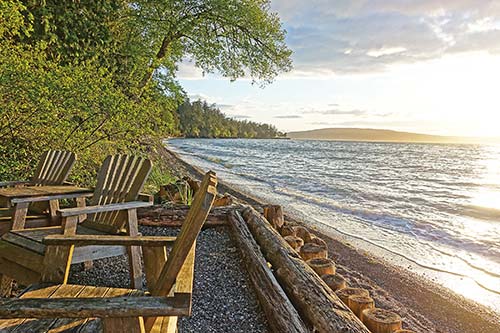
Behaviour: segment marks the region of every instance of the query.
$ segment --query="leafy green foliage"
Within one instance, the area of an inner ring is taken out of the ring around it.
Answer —
[[[247,75],[259,81],[270,82],[279,72],[290,69],[290,52],[284,43],[284,34],[277,16],[269,11],[269,2],[265,0],[170,0],[164,1],[142,0],[135,1],[117,0],[110,1],[4,0],[0,3],[0,179],[23,179],[30,175],[41,153],[49,149],[71,150],[78,154],[78,162],[71,175],[74,182],[90,184],[105,155],[118,152],[149,155],[151,142],[158,142],[164,137],[180,135],[183,130],[188,136],[217,137],[273,137],[277,135],[275,127],[249,122],[238,122],[226,118],[219,111],[204,105],[196,106],[193,118],[179,108],[186,96],[175,77],[177,62],[187,58],[191,59],[206,72],[216,71],[232,79]],[[162,181],[170,177],[164,168],[158,168],[153,178]],[[205,125],[200,113],[209,120]]]
[[[181,131],[186,137],[205,138],[273,138],[285,136],[284,134],[278,131],[274,126],[266,124],[261,124],[249,121],[240,121],[228,118],[214,106],[209,105],[205,102],[197,101],[192,103],[188,100],[181,105],[178,110]]]

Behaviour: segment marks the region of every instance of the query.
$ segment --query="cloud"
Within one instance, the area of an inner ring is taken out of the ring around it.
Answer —
[[[274,118],[283,119],[298,119],[303,117],[299,115],[277,115],[279,116],[274,116]]]
[[[500,0],[455,0],[451,1],[433,0],[340,0],[336,1],[326,0],[273,0],[272,7],[280,15],[288,32],[287,43],[294,52],[293,58],[295,70],[291,75],[306,76],[329,76],[335,74],[365,73],[384,70],[390,65],[411,63],[439,58],[445,55],[461,52],[482,51],[490,53],[500,53]]]

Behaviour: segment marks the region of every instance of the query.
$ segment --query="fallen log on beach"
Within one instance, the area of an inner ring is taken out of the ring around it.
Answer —
[[[303,318],[313,326],[317,332],[336,332],[369,333],[369,331],[354,314],[331,290],[322,280],[300,257],[265,219],[250,206],[243,210],[243,215],[251,232],[259,245],[265,257],[271,264],[276,273],[281,285],[296,308]]]
[[[249,230],[245,222],[241,217],[237,211],[228,212],[228,222],[233,238],[240,250],[244,262],[257,295],[273,332],[309,332],[309,331],[271,271],[256,242]]]
[[[155,206],[138,209],[138,220],[139,224],[149,226],[157,226],[180,227],[186,216],[190,206],[181,206],[179,205],[171,207],[166,207],[163,205],[155,205]],[[226,207],[214,207],[210,212],[204,225],[205,227],[226,225],[227,221],[226,217],[228,212],[232,208]]]

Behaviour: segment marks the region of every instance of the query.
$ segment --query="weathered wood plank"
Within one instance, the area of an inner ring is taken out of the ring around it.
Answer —
[[[309,330],[288,298],[269,268],[266,261],[245,222],[237,212],[233,211],[228,214],[228,219],[232,237],[238,246],[253,285],[268,322],[273,332],[309,332]]]
[[[148,316],[185,316],[189,314],[189,298],[185,297],[160,297],[145,296],[141,297],[132,297],[78,298],[20,298],[0,299],[0,317],[8,319],[13,318],[88,318],[92,317],[107,318],[114,318]]]
[[[338,332],[369,333],[369,331],[354,314],[331,290],[321,279],[299,256],[262,216],[251,207],[247,207],[243,212],[247,224],[266,258],[277,272],[278,279],[290,299],[303,318],[309,322],[318,332]]]
[[[12,230],[17,230],[22,229],[25,227],[25,223],[28,210],[29,203],[16,203],[14,207],[12,212],[11,229]]]
[[[134,289],[142,289],[142,269],[141,254],[141,250],[140,246],[128,245],[127,248],[129,267],[131,283],[131,287]],[[132,237],[136,237],[139,235],[137,219],[137,214],[136,209],[128,209],[127,212],[127,231],[128,235]]]
[[[159,247],[154,247],[143,245],[142,250],[143,251],[144,267],[146,282],[148,290],[153,290],[156,283],[163,267],[167,259],[167,250],[165,246]]]
[[[128,236],[98,235],[75,235],[71,236],[59,235],[51,235],[44,238],[42,242],[47,245],[70,245],[72,244],[76,246],[99,245],[111,245],[134,246],[160,247],[172,245],[177,237],[161,236]]]
[[[29,267],[31,270],[41,272],[43,265],[43,256],[40,255],[34,252],[4,241],[0,241],[0,257],[4,258],[12,262],[16,263],[25,267]],[[0,272],[4,269],[0,266]]]
[[[138,208],[151,206],[152,204],[148,202],[138,201],[132,201],[130,202],[116,203],[97,206],[76,207],[63,209],[58,211],[58,215],[62,217],[73,216],[83,214],[92,214],[106,212],[122,210],[136,209]]]

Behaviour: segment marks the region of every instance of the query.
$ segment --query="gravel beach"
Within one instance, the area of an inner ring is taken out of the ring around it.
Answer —
[[[224,227],[203,229],[197,240],[192,316],[182,318],[179,322],[179,332],[246,332],[251,333],[268,332],[266,319],[261,309],[248,277],[237,248],[229,236],[228,230]],[[81,265],[73,265],[69,283],[76,283],[115,287],[128,287],[130,282],[126,257],[122,256],[95,261],[92,269],[83,271]],[[150,227],[140,226],[140,232],[145,235],[176,236],[178,229],[158,227]]]

